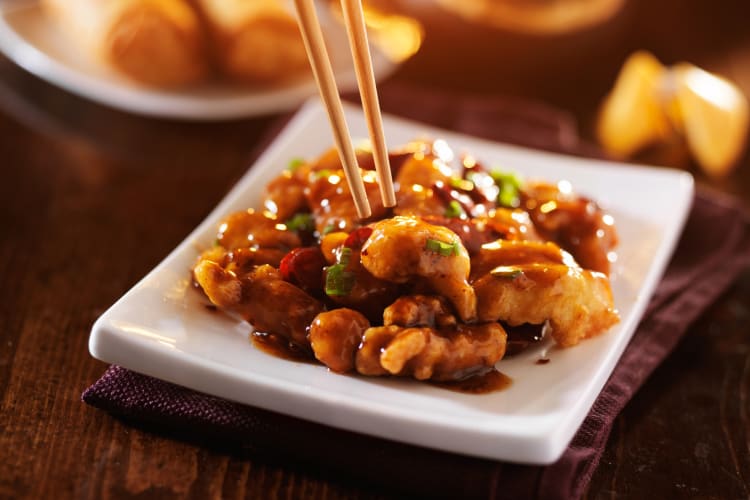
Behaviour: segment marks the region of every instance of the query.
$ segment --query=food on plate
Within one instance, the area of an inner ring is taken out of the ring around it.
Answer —
[[[562,348],[603,333],[619,321],[608,278],[617,240],[613,218],[594,201],[575,193],[568,182],[524,181],[515,174],[488,169],[468,154],[458,159],[444,141],[415,141],[390,154],[398,204],[390,210],[380,204],[371,153],[359,151],[360,168],[373,206],[373,217],[359,221],[336,153],[329,151],[313,162],[296,161],[268,185],[261,211],[252,209],[228,215],[218,229],[215,245],[202,253],[193,269],[193,280],[214,305],[245,318],[264,339],[272,338],[323,363],[334,372],[379,376],[403,376],[445,383],[487,373],[510,351],[517,352],[542,337],[545,332]]]
[[[287,80],[307,74],[309,66],[308,60],[296,20],[280,0],[195,0],[206,20],[217,63],[224,73],[241,81],[252,82],[274,82]]]
[[[173,87],[205,81],[217,72],[235,81],[261,85],[284,82],[308,73],[309,64],[295,17],[280,0],[42,0],[45,11],[81,49],[138,83],[158,87]]]
[[[80,48],[134,80],[145,84],[168,87],[193,83],[205,77],[208,67],[204,34],[196,12],[183,0],[41,0],[45,10]]]

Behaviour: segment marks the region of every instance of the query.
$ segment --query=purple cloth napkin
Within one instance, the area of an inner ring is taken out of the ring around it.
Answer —
[[[677,250],[634,337],[563,457],[550,466],[527,466],[461,456],[393,442],[336,429],[217,398],[113,366],[83,394],[83,401],[145,428],[204,444],[287,464],[298,464],[318,471],[409,494],[472,498],[580,498],[597,466],[616,416],[657,366],[669,354],[692,322],[728,287],[741,270],[750,264],[750,217],[736,200],[699,190]],[[494,139],[566,153],[590,156],[597,154],[597,149],[578,140],[574,123],[567,114],[536,104],[503,99],[483,99],[387,86],[380,92],[383,108],[420,120]]]

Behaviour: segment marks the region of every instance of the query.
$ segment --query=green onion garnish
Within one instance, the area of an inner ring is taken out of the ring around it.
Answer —
[[[315,227],[313,218],[312,214],[308,213],[297,213],[291,218],[284,223],[290,231],[313,231]]]
[[[425,248],[430,251],[434,252],[446,257],[454,255],[459,255],[460,251],[458,242],[447,243],[437,240],[427,238]]]
[[[325,293],[330,296],[344,296],[350,294],[355,282],[355,273],[346,270],[351,258],[351,248],[343,247],[339,256],[338,263],[329,267],[326,272]]]
[[[355,279],[354,273],[345,270],[345,265],[341,264],[336,264],[329,267],[326,272],[325,293],[330,296],[345,296],[349,294],[353,287]]]
[[[287,166],[287,170],[291,172],[295,172],[301,165],[305,164],[305,160],[301,158],[292,158],[289,162]]]
[[[446,209],[444,215],[445,217],[454,218],[460,217],[466,214],[462,207],[460,203],[456,200],[451,200]]]
[[[471,180],[463,179],[455,177],[451,177],[449,181],[450,186],[456,189],[466,191],[470,191],[474,188],[474,184]]]
[[[511,208],[517,208],[520,204],[520,191],[523,181],[517,174],[510,172],[505,172],[498,170],[494,170],[489,174],[495,182],[499,189],[497,201],[498,205]]]
[[[510,279],[514,279],[518,277],[523,274],[523,271],[517,268],[509,266],[498,266],[490,271],[490,275],[497,277]]]
[[[334,172],[333,170],[329,169],[322,169],[313,173],[315,181],[316,180],[317,180],[330,177]]]
[[[333,224],[327,224],[323,229],[321,234],[324,236],[330,233],[335,231],[337,229],[335,225]]]
[[[350,262],[351,257],[352,249],[348,247],[342,247],[339,254],[338,263],[345,266],[349,264]]]

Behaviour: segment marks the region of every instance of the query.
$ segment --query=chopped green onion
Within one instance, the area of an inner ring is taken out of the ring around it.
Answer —
[[[312,231],[315,227],[313,218],[312,214],[308,213],[297,213],[291,218],[284,223],[290,231]]]
[[[446,208],[444,215],[445,217],[454,218],[460,217],[466,214],[465,212],[460,204],[457,200],[452,200]]]
[[[305,160],[301,158],[292,158],[289,162],[287,166],[287,170],[291,172],[295,172],[299,167],[305,164]]]
[[[510,208],[517,208],[520,204],[520,198],[519,194],[517,190],[512,188],[507,188],[505,187],[501,188],[499,193],[497,203],[502,206]]]
[[[351,257],[352,249],[348,247],[342,247],[339,254],[338,263],[339,264],[346,266],[350,263]]]
[[[288,170],[289,170],[293,172],[297,170],[300,167],[305,164],[305,161],[301,158],[295,158],[291,160],[290,161],[287,166]]]
[[[497,201],[498,205],[511,208],[517,208],[520,204],[520,191],[523,181],[517,174],[510,172],[505,172],[498,170],[494,170],[489,174],[495,182],[499,189]]]
[[[322,235],[324,236],[330,233],[335,231],[337,229],[335,225],[333,224],[329,224],[325,226],[322,231]]]
[[[510,279],[514,279],[518,277],[523,274],[523,271],[517,268],[509,266],[498,266],[490,271],[490,275],[497,277]]]
[[[470,191],[474,188],[474,184],[471,180],[463,179],[455,177],[450,177],[449,183],[453,188],[465,191]]]
[[[347,247],[342,247],[338,257],[338,263],[327,268],[326,272],[325,293],[330,296],[344,296],[350,293],[354,285],[356,277],[354,273],[346,270],[351,260],[352,249]]]
[[[460,251],[458,242],[447,243],[437,240],[427,238],[425,248],[430,251],[434,252],[446,257],[454,255],[459,255]]]
[[[334,172],[333,170],[329,169],[322,169],[313,173],[315,181],[316,180],[317,180],[330,177]]]
[[[345,270],[345,264],[336,264],[329,267],[326,272],[325,293],[330,296],[344,296],[349,294],[354,286],[355,278],[354,273]]]

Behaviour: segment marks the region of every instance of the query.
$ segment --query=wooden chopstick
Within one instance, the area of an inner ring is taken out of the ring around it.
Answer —
[[[330,121],[336,146],[340,157],[359,218],[368,218],[371,214],[371,210],[345,118],[343,108],[336,84],[330,60],[328,56],[313,0],[294,0],[302,36],[315,78]]]
[[[361,0],[341,0],[341,4],[350,45],[363,108],[373,148],[374,161],[379,183],[381,196],[384,206],[391,207],[396,205],[396,201],[389,160],[388,151],[384,136],[381,113],[372,64],[371,55],[368,42]]]

